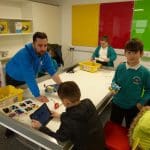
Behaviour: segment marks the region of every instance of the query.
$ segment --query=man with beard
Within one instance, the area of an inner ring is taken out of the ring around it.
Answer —
[[[62,83],[61,82],[61,80],[59,77],[56,73],[56,70],[53,64],[52,58],[51,57],[48,53],[47,51],[47,47],[48,39],[46,34],[42,32],[35,32],[33,36],[33,43],[26,44],[25,47],[19,50],[6,65],[6,84],[8,85],[12,85],[17,86],[23,84],[27,84],[29,88],[32,93],[36,98],[37,99],[42,102],[48,102],[48,99],[44,96],[40,95],[40,91],[37,84],[36,79],[37,76],[39,71],[42,69],[46,70],[51,76],[54,81],[58,84]]]

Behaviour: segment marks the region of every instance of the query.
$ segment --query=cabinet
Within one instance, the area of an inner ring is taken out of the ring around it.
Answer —
[[[32,42],[33,25],[32,10],[32,3],[28,1],[24,0],[0,0],[0,51],[4,52],[6,51],[7,53],[8,51],[7,56],[4,56],[0,55],[0,60],[2,63],[3,66],[12,56],[16,54],[16,52],[22,48],[26,43]]]
[[[25,35],[32,34],[33,30],[32,20],[24,19],[6,19],[0,18],[0,36],[11,35]]]
[[[52,43],[60,43],[61,39],[60,32],[61,34],[61,12],[60,7],[53,6],[34,2],[29,1],[25,0],[0,0],[0,20],[2,25],[3,23],[3,26],[6,26],[6,30],[1,31],[3,30],[1,28],[0,35],[0,51],[8,51],[8,55],[5,57],[0,58],[0,61],[6,61],[10,58],[27,43],[31,43],[32,42],[33,32],[42,31],[40,32],[45,32],[49,38],[49,42]],[[30,30],[24,31],[20,30],[23,23],[23,27],[24,26],[28,25],[30,28]]]

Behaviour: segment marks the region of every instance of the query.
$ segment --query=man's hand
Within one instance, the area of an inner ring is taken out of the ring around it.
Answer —
[[[50,102],[49,101],[46,96],[42,96],[42,95],[38,97],[35,98],[38,100],[38,101],[46,103],[46,102]]]

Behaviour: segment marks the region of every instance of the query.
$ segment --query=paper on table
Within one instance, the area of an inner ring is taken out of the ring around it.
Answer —
[[[97,57],[94,59],[102,62],[106,61],[104,59],[100,57]]]

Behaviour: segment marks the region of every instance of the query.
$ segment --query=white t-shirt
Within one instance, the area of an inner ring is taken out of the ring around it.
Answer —
[[[107,58],[107,53],[108,47],[104,48],[101,47],[99,53],[99,58]]]

